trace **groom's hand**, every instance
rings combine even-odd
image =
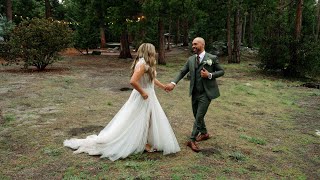
[[[209,72],[204,68],[202,68],[201,73],[201,77],[204,78],[208,78],[209,76]]]
[[[174,84],[170,83],[169,82],[166,86],[165,84],[165,91],[168,92],[172,91],[174,88],[175,87]]]

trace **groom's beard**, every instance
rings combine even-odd
[[[199,50],[199,49],[195,47],[194,49],[193,47],[193,50],[194,54],[198,54]]]

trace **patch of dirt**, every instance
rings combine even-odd
[[[80,128],[74,128],[69,131],[68,134],[72,136],[76,136],[81,134],[85,134],[88,133],[101,131],[104,127],[103,126],[99,126],[91,125],[89,126],[88,126]]]
[[[9,69],[5,69],[1,70],[0,68],[0,72],[15,73],[19,74],[20,72],[20,74],[31,73],[29,74],[34,73],[51,73],[60,74],[64,72],[68,72],[70,70],[69,68],[61,67],[51,67],[47,68],[42,71],[40,71],[34,68],[24,69],[25,68]]]
[[[258,167],[254,165],[251,165],[246,168],[247,169],[250,171],[257,171],[255,172],[259,171],[263,171],[263,170],[258,168]]]
[[[203,150],[202,148],[200,152],[204,155],[207,156],[210,156],[214,154],[221,155],[221,153],[219,149],[215,148],[204,148]]]
[[[10,176],[14,179],[48,179],[48,174],[50,178],[49,179],[63,179],[63,177],[62,173],[68,168],[68,164],[66,162],[62,161],[58,162],[60,163],[51,163],[49,162],[40,167],[32,167],[23,169],[17,173],[12,176]]]
[[[3,113],[9,113],[15,114],[16,121],[20,121],[20,125],[27,124],[32,124],[40,120],[41,123],[44,123],[42,120],[41,119],[42,116],[49,115],[61,112],[62,111],[58,108],[54,106],[49,106],[41,108],[32,108],[30,104],[26,103],[28,104],[22,104],[13,108],[9,108],[6,112]],[[46,123],[50,123],[54,122],[54,119],[50,119],[50,121],[44,122]],[[41,126],[38,124],[36,124],[31,126],[29,127],[36,127]]]
[[[104,74],[108,72],[113,73],[119,73],[120,68],[122,72],[127,72],[131,65],[133,59],[120,59],[117,57],[120,53],[105,53],[102,55],[97,56],[95,55],[84,55],[74,48],[69,48],[59,53],[61,55],[69,61],[62,63],[62,67],[56,66],[61,63],[58,62],[51,65],[42,71],[38,71],[35,67],[29,67],[29,69],[25,69],[21,66],[17,66],[13,68],[8,68],[0,69],[0,72],[15,73],[20,74],[45,73],[62,74],[70,73],[70,68],[63,65],[79,66],[89,68],[95,67],[95,73]],[[180,48],[174,48],[169,51],[165,51],[167,56],[174,56],[183,53],[184,50]],[[132,57],[135,58],[137,52],[132,52]],[[0,58],[0,63],[5,61]],[[89,60],[82,60],[84,59],[91,59]]]
[[[2,113],[2,109],[0,109],[0,125],[4,124],[4,119]]]
[[[82,53],[78,50],[74,48],[69,48],[65,49],[65,50],[60,52],[59,54],[63,56],[73,56],[82,55]]]
[[[120,69],[122,69],[128,71],[128,68],[130,68],[132,60],[120,59],[116,57],[104,56],[105,55],[98,56],[86,55],[83,55],[79,56],[70,56],[64,57],[65,61],[62,63],[73,66],[82,67],[92,70],[92,68],[97,68],[94,70],[101,71],[116,71]]]
[[[305,111],[297,113],[295,117],[295,120],[298,127],[300,127],[300,131],[307,134],[311,132],[314,132],[315,134],[316,128],[320,128],[320,123],[319,119],[320,115],[320,96],[312,96],[314,97],[309,97],[298,102],[299,107],[301,107],[305,109]]]
[[[311,136],[315,136],[316,138],[320,138],[320,136],[316,136],[316,130],[320,128],[320,123],[319,119],[320,115],[320,96],[312,96],[314,97],[309,97],[301,100],[298,103],[299,106],[305,109],[305,110],[296,114],[295,118],[296,126],[300,132]],[[302,154],[299,155],[306,161],[304,162],[308,162],[308,167],[309,168],[304,171],[308,176],[308,177],[312,177],[312,179],[320,179],[320,174],[318,174],[320,165],[319,160],[317,160],[320,156],[320,142],[316,143],[310,144],[305,147],[306,151]]]
[[[5,63],[5,60],[4,59],[0,57],[0,64]]]

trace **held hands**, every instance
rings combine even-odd
[[[175,87],[175,85],[171,83],[169,83],[165,85],[162,85],[162,88],[167,92],[168,92],[172,91]],[[142,96],[144,100],[148,99],[148,94],[145,92],[144,92],[140,95]]]
[[[171,83],[169,83],[165,85],[165,89],[163,89],[167,92],[168,92],[172,91],[175,87],[175,85]]]
[[[203,67],[201,71],[201,77],[204,78],[208,78],[209,76],[209,72]]]

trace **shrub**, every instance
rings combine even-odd
[[[0,57],[5,57],[6,49],[7,49],[6,45],[6,41],[8,41],[9,37],[8,37],[10,32],[11,32],[14,27],[14,23],[12,21],[8,21],[6,17],[0,14]]]
[[[320,72],[320,43],[312,37],[306,37],[302,40],[301,45],[301,50],[299,54],[300,55],[301,65],[301,69],[300,71],[305,75],[313,77],[319,76]]]
[[[286,35],[282,37],[278,38],[271,38],[267,39],[266,43],[260,49],[259,53],[261,60],[261,68],[265,70],[277,71],[281,70],[285,74],[291,64],[292,67],[293,65],[291,61],[293,57],[292,51],[295,46],[298,50],[296,54],[298,61],[294,68],[300,76],[308,76],[313,77],[317,76],[320,72],[320,43],[313,38],[315,37],[305,36],[298,42],[294,41],[290,36]]]
[[[9,40],[8,39],[8,34],[11,32],[14,27],[14,23],[12,21],[8,21],[6,17],[1,15],[0,13],[0,42],[3,41]]]
[[[7,44],[6,60],[11,64],[16,62],[23,61],[24,63],[24,67],[27,68],[30,66],[35,66],[40,71],[45,69],[47,65],[54,63],[58,58],[58,52],[70,46],[72,42],[72,31],[68,27],[66,23],[59,21],[55,21],[51,19],[44,19],[34,18],[30,20],[25,20],[18,25],[13,31],[10,35],[10,39]]]
[[[75,47],[78,48],[82,49],[86,49],[88,55],[88,50],[91,48],[97,48],[100,41],[99,27],[98,29],[96,25],[98,23],[88,17],[86,17],[82,22],[82,23],[77,26],[74,34]]]
[[[261,64],[260,67],[265,70],[275,70],[275,71],[279,70],[283,71],[289,66],[290,60],[290,45],[292,41],[291,37],[287,35],[283,35],[285,36],[277,37],[271,37],[265,38],[259,50],[259,55],[261,60]]]

